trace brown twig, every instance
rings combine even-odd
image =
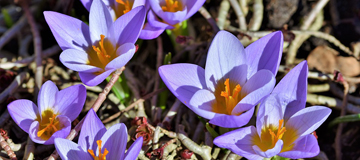
[[[157,56],[156,67],[156,71],[155,78],[154,87],[153,91],[155,91],[159,88],[160,80],[159,73],[157,69],[158,68],[161,66],[163,59],[163,46],[162,39],[160,36],[156,39],[157,43]],[[151,100],[151,116],[156,118],[155,113],[156,110],[155,110],[157,103],[157,98],[158,98],[157,94],[153,96]]]
[[[339,123],[336,133],[335,142],[335,148],[336,160],[341,160],[342,158],[342,154],[341,147],[342,149],[341,142],[341,135],[344,125],[344,123]],[[348,82],[344,80],[341,81],[344,87],[344,90],[343,101],[340,116],[340,117],[345,115],[346,113],[347,100],[348,96],[349,86]]]
[[[12,94],[16,91],[17,87],[19,87],[22,83],[24,80],[29,78],[29,73],[25,72],[23,72],[21,73],[15,77],[15,78],[11,84],[0,94],[0,103],[1,103],[5,100],[7,96]]]
[[[198,11],[208,22],[212,27],[215,33],[217,33],[219,30],[220,32],[220,30],[215,21],[211,16],[209,12],[203,7],[201,7]]]
[[[15,24],[0,37],[0,49],[8,42],[12,39],[11,38],[15,36],[26,24],[26,17],[24,16],[22,16]]]
[[[229,0],[229,1],[235,12],[237,16],[239,23],[239,29],[243,30],[247,30],[247,23],[245,19],[245,17],[238,2],[236,1],[238,0]]]
[[[40,88],[42,84],[42,80],[43,76],[42,75],[43,73],[42,58],[41,54],[42,50],[42,44],[40,34],[33,16],[32,13],[29,8],[29,1],[25,0],[20,0],[19,2],[22,7],[24,11],[24,13],[31,28],[31,31],[33,35],[34,48],[35,56],[36,67],[35,82],[37,89],[41,89]],[[36,94],[38,93],[36,92],[35,92]]]
[[[14,153],[9,145],[6,141],[4,137],[1,135],[0,136],[0,143],[1,147],[5,150],[7,154],[10,158],[12,160],[17,160],[15,153]]]
[[[118,112],[113,115],[102,121],[103,123],[107,123],[118,117],[123,113],[128,111],[134,107],[138,104],[143,102],[147,99],[166,90],[166,88],[162,88],[160,89],[159,89],[146,95],[134,102],[128,106],[123,110],[119,112]]]

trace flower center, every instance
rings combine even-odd
[[[231,93],[229,79],[228,77],[224,83],[225,87],[225,91],[221,91],[221,96],[225,98],[225,100],[226,108],[227,112],[231,114],[231,113],[233,109],[237,104],[239,102],[238,98],[238,94],[241,90],[241,87],[238,83],[233,90],[232,95]]]
[[[101,145],[102,141],[101,140],[97,140],[96,142],[98,146],[99,154],[98,156],[95,156],[95,154],[93,150],[89,149],[88,150],[89,154],[92,156],[94,160],[106,160],[106,156],[109,152],[105,147],[104,152],[105,153],[101,153]]]
[[[279,121],[279,126],[277,131],[275,134],[271,129],[267,129],[269,130],[269,135],[270,133],[271,137],[272,146],[275,146],[276,142],[283,137],[284,133],[286,132],[286,128],[284,127],[282,127],[283,122],[284,120],[282,119],[280,120]]]
[[[112,60],[115,58],[114,53],[114,48],[110,42],[106,40],[104,35],[100,35],[100,41],[98,42],[98,46],[93,45],[92,48],[93,49],[89,52],[90,60],[89,64],[100,68],[104,69],[107,64]]]
[[[42,118],[39,117],[35,120],[39,121],[39,131],[37,132],[37,136],[44,140],[48,140],[55,132],[62,129],[62,126],[59,120],[59,119],[56,118],[57,114],[53,114],[55,113],[51,110],[46,110],[42,112]]]
[[[131,10],[134,2],[133,1],[125,0],[117,0],[115,1],[119,4],[115,5],[118,6],[114,9],[115,11],[115,13],[117,18],[123,15]]]
[[[178,1],[180,0],[165,0],[165,5],[162,5],[161,7],[163,11],[170,12],[174,12],[181,11],[183,7],[182,8],[182,3]]]
[[[238,84],[231,82],[228,77],[222,85],[222,83],[218,83],[217,88],[216,86],[215,93],[216,103],[212,104],[213,112],[223,114],[231,115],[232,111],[234,108],[243,97],[239,94],[241,90],[241,86]],[[240,115],[241,113],[237,114]]]

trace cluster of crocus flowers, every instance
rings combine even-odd
[[[305,107],[307,90],[307,76],[308,70],[306,61],[304,61],[291,70],[279,83],[274,89],[272,93],[260,104],[256,122],[256,128],[253,126],[242,128],[226,133],[214,139],[214,144],[220,147],[227,148],[233,152],[249,159],[259,159],[269,158],[277,155],[282,157],[294,159],[314,157],[319,154],[320,149],[316,137],[311,133],[314,131],[324,122],[331,113],[331,109],[321,106]]]
[[[152,39],[158,37],[164,30],[169,29],[174,29],[179,26],[180,23],[189,18],[198,11],[201,6],[205,3],[205,0],[149,0],[150,10],[147,15],[147,22],[144,26],[143,30],[139,38],[144,39]]]
[[[83,83],[90,86],[94,86],[100,83],[114,71],[124,66],[133,56],[136,50],[135,43],[143,26],[145,18],[145,10],[144,6],[137,7],[131,10],[119,18],[114,22],[109,11],[103,2],[99,0],[96,0],[91,3],[89,18],[89,26],[77,19],[59,13],[48,11],[44,12],[45,18],[56,40],[63,51],[60,56],[60,61],[67,67],[78,72]]]
[[[142,137],[137,138],[136,140],[125,153],[127,142],[128,135],[126,126],[121,123],[116,124],[112,126],[107,130],[104,125],[98,117],[93,109],[90,109],[84,121],[79,137],[78,144],[66,139],[58,138],[55,139],[55,146],[60,156],[64,160],[88,160],[92,159],[97,160],[113,160],[117,159],[124,160],[132,160],[136,159],[141,149],[143,141]]]
[[[42,144],[53,144],[55,138],[64,138],[70,133],[71,127],[71,123],[80,113],[82,109],[85,102],[86,96],[86,88],[82,85],[75,85],[59,91],[55,84],[50,81],[46,81],[43,85],[40,90],[37,101],[38,107],[31,101],[22,99],[21,100],[17,100],[9,104],[7,108],[12,118],[21,129],[28,133],[30,137],[34,142]]]
[[[275,85],[275,80],[274,76],[277,72],[282,52],[283,37],[281,32],[274,32],[254,42],[245,49],[237,38],[230,33],[225,31],[219,31],[215,37],[209,49],[205,69],[199,66],[192,64],[175,64],[160,66],[159,73],[162,79],[172,93],[181,101],[198,115],[210,120],[209,122],[218,126],[231,128],[240,127],[248,123],[254,112],[254,106],[258,104],[263,98],[270,94]]]

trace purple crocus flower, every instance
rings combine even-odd
[[[109,10],[112,18],[113,18],[114,21],[118,19],[121,16],[133,9],[139,6],[144,6],[147,8],[148,4],[147,6],[146,0],[102,0]],[[87,10],[90,11],[90,7],[93,1],[94,0],[81,0],[82,3]]]
[[[206,0],[149,0],[151,10],[147,13],[147,22],[144,26],[143,30],[141,33],[139,38],[144,39],[153,39],[157,37],[166,29],[173,29],[180,23],[185,20],[189,18],[198,11],[200,7],[204,4]]]
[[[71,123],[80,113],[82,109],[85,102],[86,96],[86,88],[82,85],[75,85],[59,91],[55,84],[50,81],[46,81],[42,86],[39,93],[37,103],[38,101],[38,108],[32,101],[23,99],[14,101],[7,106],[9,113],[18,126],[23,130],[28,133],[30,137],[34,142],[42,144],[53,144],[55,138],[64,138],[70,133],[71,127]]]
[[[124,66],[133,56],[136,49],[134,44],[138,37],[143,26],[145,15],[145,9],[142,5],[133,9],[126,14],[122,16],[114,22],[113,21],[108,10],[103,2],[99,0],[95,0],[91,5],[89,19],[89,26],[77,19],[59,13],[48,11],[44,12],[45,18],[53,34],[59,45],[63,50],[60,56],[60,60],[66,67],[79,72],[79,75],[83,83],[90,86],[98,85],[100,83],[114,71]]]
[[[205,69],[199,66],[192,64],[175,64],[160,66],[159,73],[163,81],[174,95],[187,106],[197,114],[207,119],[210,119],[210,123],[223,127],[233,128],[234,127],[240,127],[248,123],[254,112],[254,106],[258,104],[264,97],[271,93],[275,84],[275,80],[274,76],[277,72],[282,52],[283,37],[281,32],[274,32],[254,42],[245,49],[237,38],[228,32],[224,31],[219,31],[215,37],[208,51],[207,60]]]
[[[307,76],[308,70],[306,61],[304,61],[291,70],[279,83],[274,89],[271,95],[264,100],[260,105],[256,122],[256,128],[253,126],[242,128],[226,133],[214,139],[214,144],[220,147],[229,149],[233,152],[249,159],[259,159],[269,158],[277,155],[283,157],[294,159],[314,157],[319,154],[319,146],[317,140],[313,134],[310,134],[314,131],[324,122],[331,113],[331,109],[321,106],[305,107],[307,90]]]
[[[79,139],[77,144],[67,139],[59,138],[55,139],[55,146],[60,156],[64,160],[87,160],[91,159],[100,160],[104,160],[106,159],[113,160],[117,159],[122,160],[135,160],[140,152],[142,146],[143,138],[141,137],[136,140],[130,147],[124,155],[125,151],[127,142],[127,129],[125,125],[121,123],[114,125],[107,130],[101,121],[96,114],[93,109],[90,109],[84,121],[80,134]]]

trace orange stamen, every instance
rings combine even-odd
[[[164,11],[171,12],[176,12],[181,10],[182,8],[181,2],[180,2],[177,0],[165,0],[165,4],[166,2],[165,6],[162,6],[162,10]]]
[[[107,64],[109,63],[109,59],[111,56],[107,54],[107,53],[104,46],[104,40],[105,36],[104,35],[100,35],[101,39],[99,42],[99,44],[100,48],[93,45],[94,46],[92,46],[95,52],[96,52],[99,59],[101,63],[106,65]]]
[[[130,0],[126,0],[125,2],[122,0],[116,0],[116,2],[121,4],[124,5],[125,9],[123,10],[123,14],[124,14],[130,11],[132,6],[129,1]]]
[[[89,154],[93,157],[94,160],[106,160],[106,156],[109,152],[105,147],[104,153],[101,153],[101,145],[102,141],[100,140],[99,140],[95,142],[97,143],[99,150],[99,156],[95,156],[94,151],[91,149],[89,149],[87,150]]]
[[[55,117],[56,119],[56,114],[53,114],[52,118],[49,118],[50,122],[51,123],[46,124],[46,127],[41,130],[37,132],[37,136],[40,137],[46,132],[44,131],[47,131],[51,129],[55,130],[53,131],[55,132],[59,130],[56,128],[56,125],[60,122],[55,122],[54,124]]]
[[[276,135],[270,128],[269,130],[270,136],[271,134],[272,142],[272,146],[275,146],[276,142],[280,139],[282,139],[283,136],[286,131],[286,129],[287,128],[283,127],[282,126],[284,120],[282,118],[280,121],[279,119],[279,124],[278,129]]]
[[[239,101],[238,95],[241,90],[241,87],[238,83],[233,90],[232,94],[231,94],[229,78],[227,78],[224,83],[225,87],[225,91],[221,91],[221,93],[220,95],[225,98],[226,109],[228,114],[232,114],[231,113],[233,109],[237,104]]]

